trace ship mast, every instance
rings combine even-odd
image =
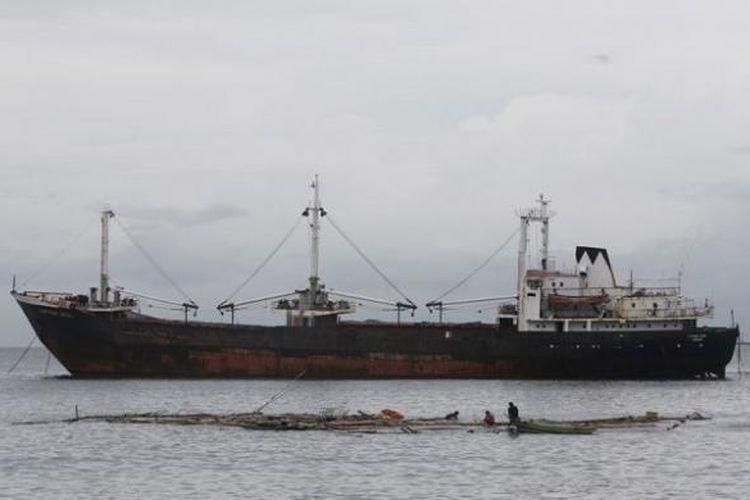
[[[517,281],[518,307],[518,314],[520,319],[523,315],[523,306],[524,302],[523,298],[525,290],[524,286],[527,262],[526,253],[527,255],[528,234],[529,218],[528,211],[519,211],[518,215],[520,219],[520,226],[519,239]]]
[[[101,214],[101,248],[100,271],[100,292],[99,294],[100,302],[104,303],[108,302],[109,282],[108,264],[109,242],[109,219],[115,216],[111,210],[104,210]]]
[[[315,316],[334,316],[343,312],[349,312],[349,305],[340,310],[331,306],[325,286],[321,282],[319,274],[320,240],[320,219],[326,216],[326,211],[322,207],[320,202],[319,181],[317,173],[311,186],[314,192],[312,204],[303,211],[303,216],[310,217],[310,267],[309,286],[307,290],[298,291],[298,299],[295,304],[290,304],[285,300],[278,301],[276,309],[286,309],[288,313],[288,321],[290,325],[300,321],[307,321],[309,325],[313,325]]]
[[[543,194],[540,194],[538,201],[540,205],[539,209],[540,213],[540,218],[539,219],[542,224],[541,232],[542,234],[541,263],[542,270],[548,270],[549,248],[549,222],[550,216],[547,208],[550,202],[548,199],[545,199]]]
[[[319,269],[319,247],[320,241],[319,237],[320,229],[320,217],[326,215],[320,204],[319,189],[319,179],[317,173],[311,186],[314,192],[313,206],[306,209],[306,213],[312,212],[310,221],[311,237],[310,268],[311,268],[309,280],[310,284],[310,295],[313,303],[316,303],[320,286]]]
[[[540,206],[517,211],[520,221],[519,248],[518,253],[518,273],[517,282],[518,304],[518,324],[519,330],[524,330],[526,326],[527,314],[526,306],[527,298],[526,282],[527,262],[528,240],[528,230],[530,222],[540,222],[542,226],[541,270],[546,271],[549,267],[549,220],[555,213],[547,209],[550,201],[544,198],[544,194],[540,194],[537,200]]]
[[[321,218],[326,217],[328,212],[321,206],[319,176],[316,174],[310,187],[313,189],[313,199],[304,210],[301,215],[309,218],[310,238],[310,263],[309,286],[305,289],[237,302],[230,302],[231,298],[262,268],[288,238],[296,226],[291,230],[258,269],[230,297],[218,305],[217,309],[221,311],[229,309],[233,316],[235,309],[273,300],[273,309],[287,312],[287,326],[310,326],[335,324],[339,315],[355,312],[355,304],[346,299],[362,300],[367,302],[392,305],[396,307],[397,319],[404,309],[414,310],[416,306],[394,285],[332,220],[328,219],[332,226],[377,273],[397,292],[403,297],[406,302],[385,301],[339,291],[327,290],[319,275],[320,242]],[[337,299],[330,299],[331,295]]]

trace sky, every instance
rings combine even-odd
[[[98,284],[98,212],[110,208],[118,215],[111,229],[112,284],[180,301],[181,297],[128,239],[123,225],[181,289],[200,305],[198,320],[228,321],[214,310],[263,260],[299,218],[311,198],[310,180],[319,173],[323,204],[336,223],[406,295],[420,305],[440,295],[475,268],[517,229],[516,209],[531,206],[541,192],[552,200],[551,252],[559,269],[571,268],[576,244],[607,247],[620,281],[673,278],[681,273],[684,293],[716,304],[714,324],[728,324],[731,309],[741,326],[750,322],[748,242],[750,207],[750,4],[743,1],[606,2],[400,1],[128,1],[0,1],[0,275],[10,291],[13,274],[21,289],[83,292]],[[322,228],[321,275],[327,287],[391,300],[399,298],[325,220]],[[235,298],[251,298],[305,287],[309,271],[308,238],[304,221],[277,255]],[[448,297],[457,299],[514,293],[516,248],[515,240],[475,277]],[[0,300],[0,346],[27,345],[33,332],[10,295]],[[448,320],[492,319],[493,307],[487,303],[446,312]],[[264,308],[240,313],[241,322],[279,322],[282,318]],[[357,313],[356,318],[395,316],[372,306]],[[150,308],[143,311],[171,318],[180,313]],[[414,320],[437,319],[421,306]]]

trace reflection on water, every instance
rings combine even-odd
[[[737,376],[736,362],[729,366],[727,381],[596,381],[301,381],[266,412],[301,411],[316,412],[331,408],[375,412],[388,406],[411,416],[435,416],[458,410],[462,419],[478,419],[486,408],[500,415],[510,399],[520,406],[522,415],[563,419],[639,414],[649,411],[680,415],[697,411],[713,419],[707,422],[688,422],[669,432],[666,423],[647,428],[601,431],[592,436],[509,435],[489,432],[465,433],[460,431],[381,435],[314,432],[266,432],[207,427],[89,423],[14,426],[13,421],[70,418],[76,405],[82,414],[156,411],[169,412],[236,412],[253,410],[286,385],[286,381],[204,380],[74,380],[55,376],[65,372],[53,360],[45,378],[46,351],[34,348],[13,374],[0,377],[0,485],[10,498],[79,498],[83,497],[206,498],[588,498],[745,497],[750,485],[750,447],[743,446],[750,423],[747,399],[750,375]],[[21,349],[0,349],[0,371],[4,374],[20,354]]]

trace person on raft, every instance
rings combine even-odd
[[[509,402],[508,406],[507,413],[510,423],[514,423],[518,421],[519,419],[519,411],[517,406],[515,406],[513,402]]]
[[[493,413],[486,409],[484,418],[483,420],[485,426],[494,426],[495,424],[495,418]]]

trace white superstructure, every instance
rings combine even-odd
[[[714,308],[707,300],[699,305],[681,295],[680,286],[640,287],[631,282],[626,286],[618,286],[607,250],[603,248],[582,246],[576,247],[576,269],[569,272],[561,272],[551,268],[549,257],[549,222],[554,213],[549,210],[549,200],[540,195],[537,207],[517,211],[520,221],[520,233],[518,257],[517,301],[515,311],[503,306],[499,318],[514,319],[520,331],[587,331],[648,329],[655,330],[680,330],[688,323],[693,324],[699,318],[710,316]],[[539,259],[531,259],[535,264],[529,264],[528,240],[529,228],[532,223],[541,224],[541,246]]]

